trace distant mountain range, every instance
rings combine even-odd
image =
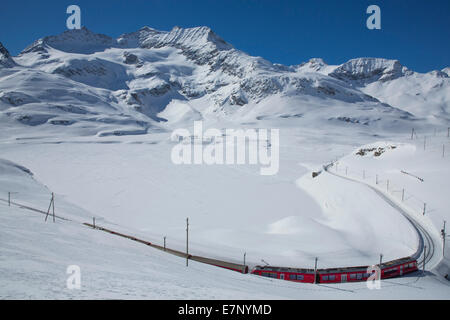
[[[0,122],[5,133],[17,134],[38,125],[43,134],[55,134],[55,129],[79,135],[117,135],[140,134],[188,124],[194,120],[229,121],[235,124],[307,126],[352,126],[360,130],[370,128],[394,131],[421,125],[446,125],[450,123],[450,87],[449,68],[419,74],[401,65],[400,61],[378,58],[363,58],[353,59],[340,65],[327,65],[322,59],[316,58],[299,65],[287,66],[272,63],[260,57],[254,57],[236,49],[207,27],[183,28],[176,27],[168,32],[145,27],[135,32],[125,34],[116,39],[84,29],[67,31],[59,35],[45,37],[34,42],[16,57],[12,57],[4,46],[0,44]]]

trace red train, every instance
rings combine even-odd
[[[305,269],[267,266],[256,266],[251,272],[252,274],[277,279],[308,283],[332,283],[351,282],[366,281],[371,274],[368,271],[369,266],[349,267],[341,268],[319,269],[315,272],[314,269]],[[381,279],[383,279],[400,276],[407,273],[413,272],[418,270],[417,262],[415,258],[407,257],[383,263],[376,266],[381,268]]]
[[[366,281],[370,275],[368,272],[368,266],[322,269],[315,270],[313,269],[307,269],[280,267],[263,266],[257,266],[250,272],[253,274],[278,279],[308,283],[334,283],[349,282]],[[381,279],[389,278],[398,276],[418,270],[417,261],[411,257],[407,257],[383,263],[379,266],[381,270]],[[188,259],[217,266],[242,273],[248,273],[249,269],[247,265],[238,264],[199,256],[188,255]],[[87,223],[83,223],[87,226],[142,243],[179,256],[186,258],[186,253],[179,251],[163,247],[141,239]]]

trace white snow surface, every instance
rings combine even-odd
[[[12,206],[8,207],[6,202],[0,201],[1,238],[0,247],[2,254],[0,262],[0,279],[2,284],[0,294],[1,299],[274,299],[448,299],[450,295],[448,284],[436,277],[422,277],[419,273],[409,276],[382,282],[382,290],[369,290],[364,283],[328,285],[301,284],[249,275],[245,275],[192,261],[187,268],[184,260],[138,243],[82,226],[78,221],[68,221],[44,222],[44,215]],[[32,195],[27,201],[38,203],[46,198],[49,190],[37,182],[22,168],[10,162],[1,160],[0,165],[1,176],[0,186],[30,191]],[[66,272],[70,265],[80,266],[81,276],[81,289],[68,289],[66,283],[69,276]],[[58,214],[74,207],[62,200],[57,201]]]

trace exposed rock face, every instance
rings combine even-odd
[[[133,54],[126,51],[125,50],[124,55],[123,53],[124,58],[123,62],[126,64],[133,64],[135,65],[139,63],[140,62],[137,56]]]
[[[100,51],[103,51],[108,48],[117,47],[117,41],[111,37],[101,34],[97,34],[92,32],[83,26],[81,29],[68,30],[59,35],[53,36],[48,36],[38,40],[23,50],[21,54],[32,52],[46,53],[49,47],[66,52],[70,53],[89,54]]]
[[[15,63],[12,58],[10,54],[6,48],[5,48],[1,42],[0,43],[0,66],[7,67],[11,67],[15,65]]]
[[[441,70],[443,73],[447,74],[447,76],[450,76],[450,67],[446,67],[448,68],[445,68]]]
[[[357,59],[353,59],[336,68],[330,75],[331,76],[344,81],[357,81],[363,84],[379,81],[385,82],[413,73],[405,67],[401,65],[399,61],[376,58],[359,58]]]

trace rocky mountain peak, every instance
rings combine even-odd
[[[358,81],[362,83],[368,83],[376,81],[389,81],[410,73],[410,72],[406,67],[402,66],[398,60],[394,60],[379,58],[359,58],[355,59],[352,59],[336,68],[330,75],[341,80],[345,80]]]
[[[0,57],[3,58],[9,58],[10,56],[9,52],[8,51],[3,45],[0,41]]]
[[[186,49],[199,49],[207,47],[221,50],[227,50],[232,48],[232,46],[226,42],[209,28],[204,26],[191,28],[182,28],[177,26],[168,32],[163,32],[152,29],[148,30],[147,29],[140,31],[148,33],[141,43],[141,47],[148,48],[170,46]]]
[[[315,72],[320,71],[329,65],[322,59],[320,58],[312,58],[307,62],[305,62],[301,64],[297,67],[297,71],[304,71]]]
[[[21,54],[32,52],[40,52],[47,51],[47,48],[50,47],[64,52],[73,53],[90,54],[96,52],[105,50],[107,48],[117,46],[117,41],[111,37],[101,34],[93,33],[84,26],[80,29],[66,30],[61,34],[54,36],[47,36],[36,41],[25,49]]]
[[[7,67],[10,67],[14,65],[15,64],[8,50],[4,47],[2,43],[0,41],[0,65]]]

